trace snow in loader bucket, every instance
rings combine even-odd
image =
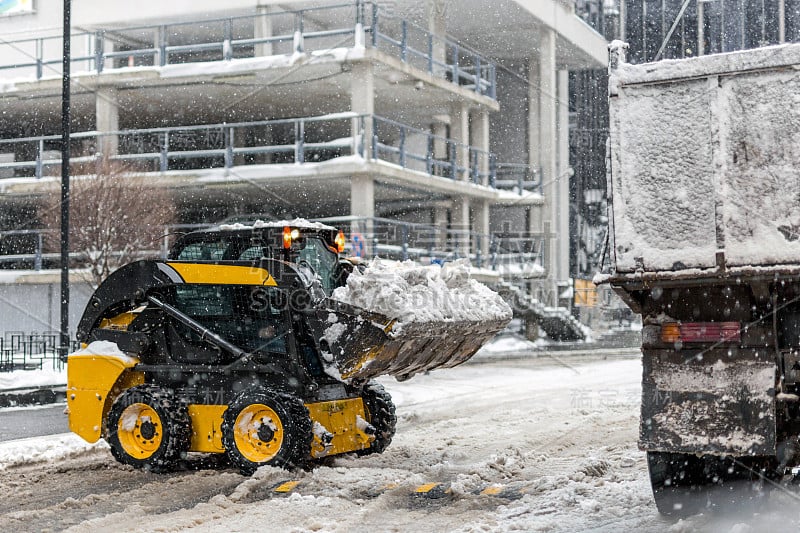
[[[708,354],[699,361],[690,355],[678,353],[682,360],[675,359],[675,353],[664,352],[650,353],[646,351],[643,360],[643,397],[640,433],[640,446],[643,450],[740,456],[751,455],[772,455],[776,454],[775,365],[773,361],[747,360],[704,362],[716,359]]]
[[[324,338],[328,345],[328,371],[346,380],[354,379],[363,380],[383,375],[390,375],[402,380],[421,372],[459,365],[471,357],[512,319],[511,309],[498,294],[470,277],[468,261],[458,261],[443,265],[420,266],[411,262],[398,263],[375,260],[361,273],[356,271],[348,278],[347,285],[336,289],[320,313],[327,313]]]

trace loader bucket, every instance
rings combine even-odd
[[[487,342],[506,326],[510,320],[425,322],[399,324],[393,319],[352,306],[329,300],[324,313],[329,323],[331,314],[336,316],[339,335],[326,335],[333,364],[343,379],[365,380],[384,375],[390,375],[400,380],[408,379],[415,374],[439,368],[447,368],[459,365],[470,358]]]

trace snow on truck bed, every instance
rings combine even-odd
[[[337,288],[332,295],[333,299],[396,319],[402,324],[417,322],[458,322],[462,321],[479,322],[494,320],[511,320],[512,310],[497,293],[470,277],[469,262],[464,260],[438,265],[421,266],[411,261],[397,262],[374,259],[362,273],[357,270],[349,276],[346,286]]]
[[[722,259],[726,267],[800,264],[800,134],[800,45],[796,44],[725,54],[639,65],[624,64],[624,45],[616,41],[611,47],[610,92],[610,171],[609,190],[612,206],[612,256],[617,273],[680,271],[693,268],[715,268]]]

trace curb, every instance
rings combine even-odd
[[[32,406],[54,404],[64,402],[66,395],[66,387],[62,385],[60,386],[29,388],[0,391],[0,408],[7,407],[11,407]]]

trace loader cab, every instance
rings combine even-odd
[[[302,268],[312,277],[317,278],[325,294],[329,296],[336,287],[343,285],[349,272],[348,265],[340,262],[338,255],[343,237],[334,228],[301,221],[276,222],[266,223],[257,221],[251,225],[237,224],[225,224],[183,235],[173,246],[168,255],[170,260],[203,261],[250,261],[264,258],[285,260]]]
[[[318,285],[309,285],[302,267],[272,260],[241,262],[184,262],[138,261],[115,271],[95,292],[81,319],[76,336],[82,342],[111,341],[126,353],[137,356],[146,370],[160,375],[159,383],[166,385],[186,373],[201,371],[230,376],[259,372],[277,379],[281,376],[298,376],[291,386],[301,386],[304,379],[328,382],[316,340],[319,336],[311,323],[318,320],[313,305],[325,296],[314,292]]]

